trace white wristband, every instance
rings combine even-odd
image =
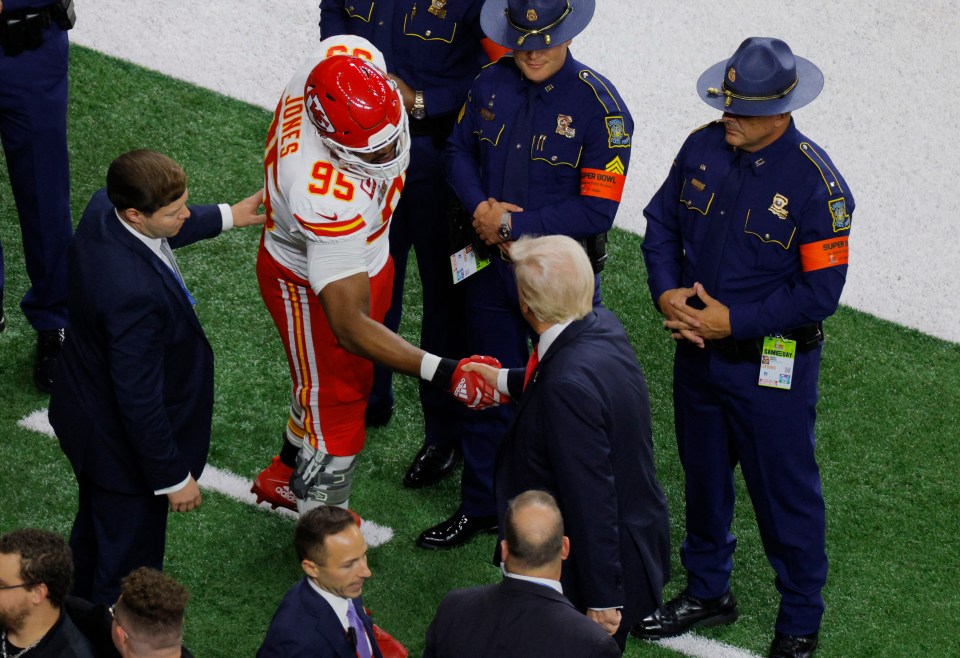
[[[420,369],[420,378],[427,381],[432,381],[441,362],[441,357],[429,353],[425,353],[421,360]]]

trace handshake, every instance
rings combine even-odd
[[[449,384],[449,392],[458,400],[470,408],[480,410],[510,402],[509,397],[500,393],[496,386],[496,382],[501,363],[494,357],[473,355],[468,358],[461,359],[456,366]]]

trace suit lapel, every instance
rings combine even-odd
[[[323,637],[328,641],[339,657],[346,658],[356,658],[356,652],[347,639],[347,635],[339,619],[330,604],[312,588],[305,578],[301,583],[301,595],[308,613],[315,619]]]
[[[578,336],[598,321],[596,311],[592,311],[582,319],[573,322],[565,328],[553,342],[545,356],[541,357],[534,375],[525,389],[511,423],[511,429],[530,401],[534,397],[537,383],[539,379],[548,367],[549,362],[555,358],[559,352]]]
[[[192,326],[206,340],[204,331],[184,289],[174,273],[150,248],[119,223],[123,220],[119,220],[113,212],[113,217],[106,217],[104,230],[122,245],[144,260],[159,276],[164,285],[173,295],[177,300]]]

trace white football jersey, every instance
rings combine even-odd
[[[265,248],[278,263],[309,283],[317,294],[328,283],[364,271],[372,277],[384,267],[389,257],[388,229],[390,220],[404,184],[405,174],[390,181],[363,178],[337,170],[332,163],[329,149],[322,143],[307,115],[304,103],[304,88],[307,77],[315,65],[326,57],[339,54],[351,54],[366,59],[386,72],[383,55],[362,37],[342,35],[322,40],[317,51],[301,65],[286,87],[276,109],[267,138],[264,162],[267,219],[264,234]]]

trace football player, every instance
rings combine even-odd
[[[408,122],[397,87],[386,74],[382,55],[365,38],[339,35],[320,42],[319,52],[298,69],[281,96],[268,133],[264,160],[266,221],[256,267],[261,294],[278,330],[287,355],[292,384],[292,397],[282,451],[252,484],[257,499],[303,511],[321,505],[347,506],[356,458],[365,443],[364,412],[372,383],[373,361],[445,387],[470,406],[487,406],[499,395],[473,373],[463,373],[456,360],[439,358],[410,344],[381,324],[390,303],[393,271],[388,242],[389,221],[403,188],[410,143]]]

